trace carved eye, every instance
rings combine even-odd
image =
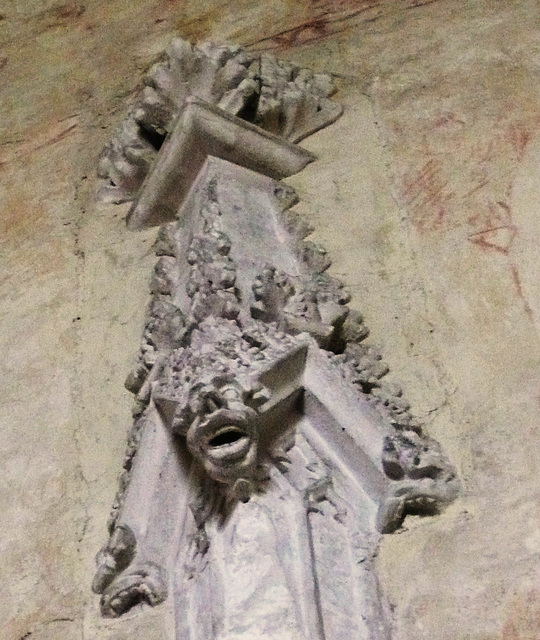
[[[211,447],[219,447],[229,445],[239,441],[243,438],[247,437],[246,433],[234,425],[226,425],[221,429],[209,440],[208,445]]]

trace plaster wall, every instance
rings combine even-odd
[[[355,306],[362,311],[391,368],[391,377],[402,385],[414,408],[457,466],[464,484],[462,497],[439,518],[409,518],[403,531],[385,538],[378,556],[383,585],[395,619],[395,638],[409,640],[537,640],[540,627],[540,491],[538,477],[540,374],[539,196],[540,187],[540,6],[532,0],[294,0],[183,3],[175,0],[4,1],[0,9],[0,233],[1,397],[0,572],[4,592],[0,604],[0,638],[7,640],[87,640],[122,637],[123,621],[104,628],[90,589],[94,554],[103,542],[130,419],[131,396],[123,389],[123,379],[136,353],[147,299],[154,231],[127,232],[123,220],[127,208],[97,205],[94,200],[96,159],[142,75],[176,33],[188,38],[234,41],[337,76],[344,116],[335,124],[303,142],[320,160],[289,180],[301,197],[298,209],[313,220],[316,238],[334,257],[332,270],[351,286]],[[133,638],[167,638],[158,609],[131,619]]]

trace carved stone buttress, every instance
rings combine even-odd
[[[330,262],[324,249],[306,239],[311,229],[291,208],[297,201],[294,191],[280,180],[299,171],[316,158],[295,143],[338,118],[342,110],[330,100],[332,79],[264,55],[255,57],[237,47],[202,44],[196,47],[176,38],[165,60],[151,70],[140,97],[103,153],[100,164],[101,196],[111,201],[134,200],[127,222],[133,228],[161,224],[155,246],[158,258],[150,286],[151,298],[139,357],[125,384],[135,396],[134,418],[118,492],[109,525],[110,540],[100,553],[93,589],[101,595],[102,614],[115,617],[141,602],[154,606],[169,598],[173,600],[177,639],[197,640],[255,638],[307,640],[387,639],[392,636],[385,604],[380,596],[374,564],[380,535],[398,529],[407,513],[433,514],[457,497],[458,479],[438,444],[424,434],[398,389],[384,382],[387,367],[369,341],[361,316],[348,309],[349,295],[341,282],[327,273]]]

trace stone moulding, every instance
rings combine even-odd
[[[153,164],[164,140],[183,111],[187,100],[197,98],[211,105],[217,106],[222,114],[230,114],[294,144],[336,120],[342,113],[342,107],[329,99],[335,89],[332,79],[328,74],[318,74],[277,59],[269,54],[253,55],[236,45],[217,45],[207,42],[193,45],[180,38],[175,38],[161,62],[156,63],[144,78],[144,87],[130,111],[101,155],[98,170],[101,183],[99,194],[101,199],[112,202],[125,202],[134,198]]]
[[[155,167],[143,184],[140,194],[128,215],[128,227],[135,229],[174,220],[178,210],[178,203],[183,201],[208,156],[219,157],[277,179],[283,178],[298,172],[315,159],[311,153],[238,118],[233,117],[219,109],[208,104],[197,98],[186,98],[184,110],[174,125],[157,158]]]
[[[112,188],[134,202],[127,220],[132,229],[161,224],[156,241],[157,262],[151,282],[151,297],[139,358],[125,385],[135,396],[134,420],[119,489],[109,525],[111,539],[98,555],[93,590],[101,595],[101,613],[115,618],[142,601],[153,606],[171,597],[178,639],[273,638],[336,640],[352,638],[388,639],[391,635],[386,606],[380,596],[374,562],[381,533],[396,531],[408,513],[434,514],[455,499],[459,486],[456,474],[438,444],[423,433],[399,390],[383,380],[388,370],[377,351],[366,340],[368,332],[360,315],[348,308],[349,294],[341,282],[327,273],[330,262],[324,249],[305,239],[311,228],[291,209],[297,200],[294,191],[280,180],[299,171],[315,158],[293,142],[335,120],[342,111],[328,100],[332,79],[266,58],[254,60],[238,48],[205,44],[195,47],[175,39],[168,62],[153,71],[152,112],[147,91],[104,152],[100,169],[108,198]],[[139,135],[162,131],[164,138],[144,168],[123,133],[140,120]],[[124,168],[123,178],[112,180],[114,163]]]

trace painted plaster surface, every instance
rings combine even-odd
[[[403,532],[385,539],[378,557],[383,589],[392,606],[396,637],[405,640],[537,640],[540,623],[540,494],[538,483],[540,352],[538,337],[540,318],[538,215],[540,140],[540,7],[530,0],[495,2],[388,0],[278,1],[257,5],[248,1],[182,3],[170,1],[8,2],[0,7],[0,67],[1,339],[4,367],[0,384],[2,437],[0,575],[4,589],[0,606],[1,640],[169,638],[159,608],[117,621],[102,621],[90,589],[94,552],[101,544],[130,420],[131,399],[122,384],[138,345],[154,258],[150,248],[156,231],[126,232],[123,220],[128,206],[95,205],[95,163],[139,78],[177,32],[185,38],[226,40],[275,53],[298,64],[337,75],[344,115],[336,124],[301,143],[320,159],[289,180],[300,196],[299,210],[314,221],[315,235],[334,257],[332,272],[347,282],[371,332],[418,414],[458,468],[464,485],[462,497],[437,519],[409,519]]]

